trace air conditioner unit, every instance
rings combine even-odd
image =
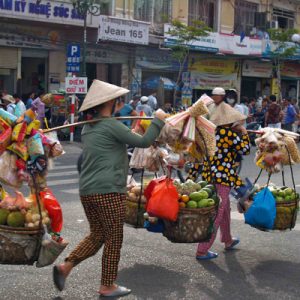
[[[270,28],[273,29],[278,29],[279,28],[278,25],[278,21],[272,20],[270,23]]]

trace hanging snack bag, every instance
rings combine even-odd
[[[27,161],[29,157],[28,150],[25,142],[21,142],[19,143],[13,142],[9,147],[8,145],[7,150],[9,150],[15,153],[16,154],[25,161]]]
[[[25,121],[14,126],[12,133],[12,141],[14,141],[18,142],[18,143],[23,141],[26,135],[27,124]]]
[[[5,121],[0,118],[0,154],[1,154],[5,151],[7,146],[10,144],[11,140],[12,129],[11,129],[10,125],[8,125]]]
[[[0,109],[0,116],[4,121],[10,125],[12,125],[17,121],[17,117],[13,115],[1,108]]]
[[[40,156],[45,154],[44,151],[41,135],[38,133],[36,133],[36,134],[27,140],[27,142],[28,152],[31,160],[33,161]]]
[[[33,121],[29,124],[28,124],[26,132],[26,135],[30,135],[33,129],[34,130],[38,130],[40,127],[40,122],[39,120],[35,120]]]
[[[0,157],[0,181],[10,186],[18,188],[21,186],[21,181],[19,181],[17,173],[17,169],[16,164],[17,156],[7,151],[5,151]]]

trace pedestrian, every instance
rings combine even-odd
[[[293,131],[296,132],[298,131],[299,121],[300,113],[300,109],[296,99],[292,99],[292,101],[291,102],[295,109],[296,113],[296,119],[293,125]]]
[[[114,115],[117,116],[123,117],[130,116],[138,116],[138,113],[134,110],[132,106],[126,103],[125,104],[125,99],[124,97],[120,97],[116,102],[115,112]],[[136,121],[132,122],[131,120],[125,120],[121,122],[130,128],[135,126],[133,125],[137,122]]]
[[[171,102],[167,101],[166,103],[165,101],[164,109],[163,107],[164,112],[168,114],[172,114],[173,112],[173,110]]]
[[[154,112],[157,108],[157,103],[156,92],[154,92],[148,96],[148,104],[152,109]]]
[[[26,110],[26,107],[24,103],[18,94],[14,94],[13,97],[15,101],[15,106],[16,106],[14,111],[14,115],[19,118]]]
[[[286,98],[287,99],[283,99],[283,115],[282,124],[282,128],[289,131],[293,131],[293,123],[296,121],[297,115],[296,111],[294,107],[291,103],[291,100]]]
[[[246,129],[240,124],[244,122],[246,117],[222,101],[211,110],[210,119],[216,126],[216,151],[214,155],[204,160],[202,174],[202,178],[209,183],[215,184],[217,193],[220,198],[220,202],[217,216],[214,222],[214,231],[209,241],[198,244],[196,256],[197,260],[207,260],[215,258],[219,255],[209,250],[215,241],[218,228],[220,227],[221,235],[221,242],[225,244],[225,250],[231,250],[241,241],[237,238],[232,237],[230,227],[230,203],[229,194],[232,187],[239,187],[244,184],[237,174],[235,166],[237,155],[247,155],[250,151],[250,141]]]
[[[42,102],[42,98],[45,94],[45,92],[44,90],[40,90],[37,95],[37,98],[32,102],[31,107],[35,112],[36,110],[37,116],[37,120],[41,121],[40,122],[40,128],[44,128],[45,120],[45,105],[43,101]]]
[[[271,102],[267,109],[265,116],[265,125],[266,127],[277,128],[281,128],[281,123],[282,113],[281,108],[279,104],[277,104],[277,100],[275,95],[270,95],[270,100]]]
[[[82,132],[83,151],[80,177],[79,182],[80,199],[90,226],[90,233],[70,254],[62,264],[53,267],[53,277],[56,287],[60,290],[64,289],[65,280],[73,268],[86,259],[96,254],[104,244],[102,259],[102,274],[99,295],[106,297],[116,297],[129,294],[131,290],[115,284],[123,238],[123,228],[125,212],[126,187],[128,168],[128,161],[126,148],[127,144],[142,148],[148,147],[155,141],[164,125],[165,114],[162,110],[158,110],[153,121],[143,137],[132,133],[130,129],[120,122],[111,117],[116,99],[128,93],[126,89],[97,80],[94,80],[79,111],[90,112],[95,118],[104,117],[102,121],[96,123],[84,125]]]
[[[28,96],[28,98],[26,104],[26,109],[30,109],[33,101],[36,97],[35,96],[35,92],[31,92]]]
[[[249,107],[248,105],[249,111],[249,116],[247,122],[248,123],[254,122],[256,121],[255,117],[257,110],[256,104],[256,100],[255,98],[251,98],[249,102]]]
[[[135,110],[140,100],[141,96],[139,95],[135,95],[132,97],[134,98],[129,101],[129,105]]]
[[[8,95],[6,95],[2,97],[3,105],[5,107],[6,111],[13,115],[14,115],[15,109],[16,107],[15,102],[15,98],[14,100],[13,96],[6,94]]]
[[[148,105],[148,97],[146,96],[142,96],[140,99],[140,104],[137,105],[136,110],[139,115],[141,113],[139,112],[144,112],[146,116],[152,116],[153,112],[152,108]]]
[[[246,124],[247,122],[247,120],[249,116],[249,110],[248,105],[249,101],[248,97],[245,96],[241,97],[241,99],[240,104],[243,109],[243,112],[242,112],[247,118],[245,122]]]

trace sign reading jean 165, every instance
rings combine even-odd
[[[66,77],[65,80],[65,89],[67,94],[86,94],[87,92],[87,77]]]
[[[98,40],[108,40],[120,42],[148,45],[149,43],[149,23],[139,21],[123,19],[101,15],[100,18],[100,23],[98,33]]]

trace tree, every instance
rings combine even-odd
[[[174,45],[170,46],[172,50],[172,55],[173,59],[177,61],[179,65],[179,68],[176,83],[176,88],[181,81],[183,71],[189,56],[190,50],[193,43],[198,40],[202,37],[208,36],[210,31],[212,31],[212,29],[206,25],[203,21],[194,21],[192,25],[187,25],[176,19],[171,22],[172,26],[168,33],[176,39],[176,43]],[[173,95],[173,102],[174,108],[176,103],[177,90],[175,87]]]
[[[293,43],[291,42],[291,38],[293,34],[297,33],[297,29],[269,29],[268,32],[270,36],[271,41],[273,42],[273,46],[270,52],[270,57],[273,63],[273,78],[277,78],[277,81],[279,93],[279,100],[282,101],[281,80],[281,69],[283,61],[288,59],[292,59],[296,52],[298,47]]]

